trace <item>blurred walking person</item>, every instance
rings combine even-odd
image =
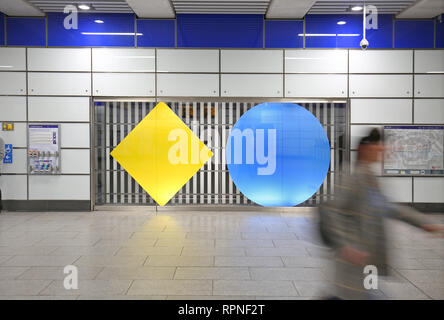
[[[339,184],[335,188],[335,199],[320,207],[320,228],[321,236],[325,243],[333,249],[334,255],[334,298],[341,299],[371,299],[377,297],[373,294],[374,290],[369,290],[364,287],[364,280],[367,275],[363,272],[365,266],[375,266],[377,270],[377,276],[387,276],[387,241],[384,226],[384,218],[391,218],[398,219],[430,232],[438,232],[444,230],[443,226],[433,224],[429,218],[410,207],[392,204],[388,201],[379,188],[377,178],[373,169],[380,160],[384,147],[379,129],[372,129],[368,136],[361,139],[358,149],[358,160],[353,174],[343,176]]]

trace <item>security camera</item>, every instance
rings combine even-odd
[[[360,43],[361,49],[365,50],[366,49],[368,48],[369,44],[368,40],[364,38],[365,39],[362,39]]]

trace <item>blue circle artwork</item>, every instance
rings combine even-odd
[[[330,146],[326,133],[318,120],[306,109],[296,104],[284,103],[263,103],[252,108],[239,119],[230,132],[226,148],[226,156],[227,164],[232,180],[240,191],[248,198],[258,204],[271,207],[287,207],[299,204],[310,198],[321,186],[327,174],[330,162]]]

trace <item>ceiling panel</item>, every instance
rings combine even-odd
[[[170,0],[127,0],[129,5],[139,18],[175,18],[175,12],[171,3]]]
[[[44,12],[63,12],[63,9],[68,5],[73,5],[86,4],[92,8],[86,12],[114,13],[133,13],[133,11],[126,1],[127,0],[92,0],[94,1],[82,0],[27,0],[32,4]]]
[[[275,18],[280,19],[286,18],[291,19],[302,19],[310,9],[317,0],[273,0],[270,5],[269,9],[265,17],[271,19]]]
[[[183,13],[218,14],[265,14],[270,4],[270,0],[171,0],[171,1],[177,14]]]
[[[44,13],[36,7],[27,2],[23,0],[0,0],[0,12],[2,12],[9,16],[44,16]]]
[[[444,13],[444,0],[423,0],[418,2],[401,13],[396,17],[401,18],[433,18],[439,15]]]
[[[364,1],[362,0],[350,0],[346,1],[328,0],[322,1],[316,1],[315,3],[308,12],[310,14],[330,14],[353,13],[360,13],[351,11],[351,7],[358,5],[363,5]],[[371,5],[375,6],[378,10],[378,14],[397,14],[403,11],[407,8],[413,5],[417,0],[375,0],[371,1],[365,1],[365,5]],[[437,0],[442,1],[444,0]]]

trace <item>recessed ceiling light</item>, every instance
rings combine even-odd
[[[346,23],[346,21],[338,21],[337,24],[340,25],[345,25]]]
[[[361,6],[355,6],[350,9],[353,11],[359,11],[363,10],[363,7]]]
[[[105,22],[102,20],[94,20],[94,22],[99,24],[103,24]]]
[[[78,8],[82,10],[89,10],[90,8],[91,7],[85,4],[81,4],[77,6],[79,7]]]

